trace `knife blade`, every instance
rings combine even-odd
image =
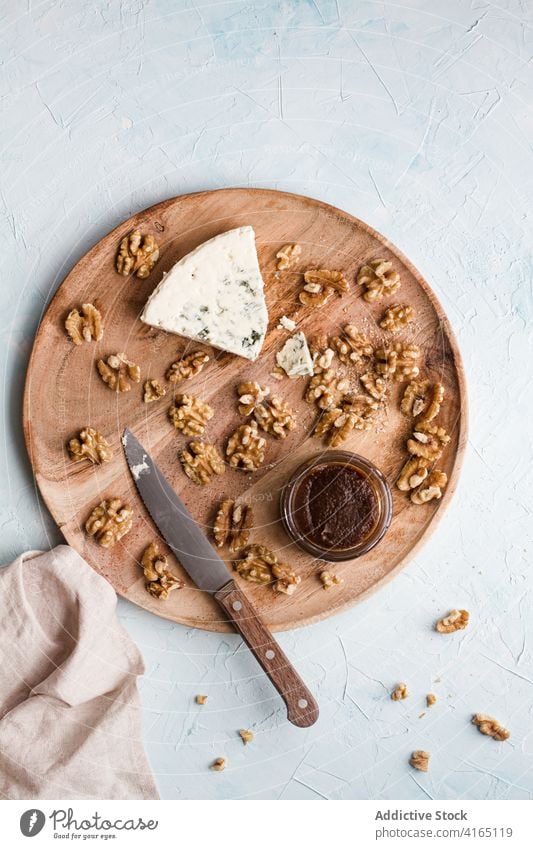
[[[199,588],[213,595],[245,642],[285,702],[289,721],[300,727],[307,727],[315,723],[319,713],[317,703],[247,597],[234,581],[231,573],[156,464],[130,430],[125,429],[122,440],[128,466],[142,501],[172,552]]]

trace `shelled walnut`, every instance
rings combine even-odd
[[[254,411],[255,407],[259,404],[268,396],[270,391],[269,387],[263,387],[258,383],[253,380],[248,382],[243,382],[237,385],[237,392],[239,402],[238,409],[240,414],[244,416],[250,416]]]
[[[348,282],[341,271],[336,270],[318,269],[309,269],[304,274],[304,285],[302,290],[299,295],[299,299],[304,305],[315,307],[323,306],[336,290],[341,295],[349,291],[349,286]]]
[[[223,771],[226,767],[227,763],[226,759],[222,757],[217,757],[210,766],[213,771]]]
[[[246,745],[251,742],[252,742],[254,738],[254,734],[250,730],[244,729],[240,729],[239,732],[239,736],[240,736],[242,740],[244,745]]]
[[[406,386],[401,403],[400,408],[403,413],[412,415],[418,418],[420,423],[432,421],[439,414],[444,395],[444,386],[438,382],[432,384],[427,380],[413,380]]]
[[[226,454],[230,466],[235,467],[241,467],[247,471],[256,471],[264,461],[266,439],[259,435],[256,420],[247,424],[240,425],[229,438],[226,449]]]
[[[372,303],[386,296],[394,294],[400,287],[401,283],[399,273],[394,270],[392,266],[392,262],[381,259],[377,259],[371,261],[360,268],[356,279],[358,284],[363,286],[365,290],[363,297],[365,301]]]
[[[338,354],[340,361],[346,364],[359,362],[364,358],[371,358],[374,353],[374,347],[366,335],[357,329],[355,325],[351,324],[347,324],[343,329],[343,335],[335,336],[331,339],[331,344]]]
[[[411,502],[415,504],[424,504],[434,500],[440,500],[443,491],[447,483],[447,474],[439,470],[433,470],[422,483],[411,492]]]
[[[224,462],[218,451],[214,445],[201,441],[189,442],[188,448],[180,453],[179,458],[185,473],[193,482],[199,485],[205,485],[209,484],[213,475],[219,475],[225,473],[225,467]]]
[[[161,554],[157,543],[151,543],[145,550],[142,556],[141,563],[144,573],[146,590],[155,598],[166,600],[172,590],[183,588],[184,582],[171,573],[168,568],[168,561],[166,556]]]
[[[510,732],[502,726],[500,724],[497,720],[489,716],[482,714],[474,714],[471,721],[478,728],[481,733],[492,738],[497,741],[506,741],[510,736]]]
[[[278,271],[284,271],[289,269],[297,262],[300,257],[302,250],[300,244],[285,244],[276,254],[277,263],[276,267]]]
[[[206,424],[214,416],[214,410],[206,403],[194,396],[186,394],[175,395],[174,404],[169,408],[168,415],[172,423],[176,429],[189,436],[198,436],[204,433]]]
[[[413,307],[406,305],[395,304],[387,308],[382,318],[379,323],[380,327],[387,331],[394,333],[398,332],[406,327],[409,323],[413,321],[415,317],[415,311]]]
[[[319,437],[327,435],[327,444],[331,447],[336,447],[346,441],[353,430],[369,430],[374,423],[379,406],[377,402],[367,396],[360,395],[350,399],[343,400],[340,406],[326,411],[319,420],[312,435]]]
[[[153,403],[166,395],[166,390],[158,379],[152,378],[144,382],[144,392],[143,399],[145,403]]]
[[[232,499],[224,499],[219,506],[213,528],[213,535],[218,548],[228,544],[230,552],[235,552],[243,548],[248,544],[250,533],[254,520],[252,507],[245,504],[236,504]]]
[[[166,379],[173,384],[196,376],[204,367],[209,361],[210,357],[206,352],[200,351],[194,351],[189,354],[185,355],[179,360],[171,364],[166,373]]]
[[[277,561],[276,555],[263,545],[257,544],[252,544],[243,551],[239,559],[234,562],[234,568],[241,577],[253,583],[266,584],[272,582],[272,575],[271,568]]]
[[[285,439],[288,435],[296,426],[296,419],[293,411],[287,402],[277,396],[273,396],[256,406],[253,411],[253,415],[259,427],[265,432],[271,434],[276,438],[281,439]]]
[[[419,347],[413,344],[399,343],[386,343],[375,350],[376,362],[376,372],[383,377],[387,378],[393,377],[395,381],[400,382],[406,380],[411,380],[419,375],[419,370],[417,362],[420,355],[420,351]]]
[[[342,396],[350,387],[350,381],[344,377],[339,377],[334,369],[329,369],[314,375],[309,381],[305,395],[305,400],[310,403],[315,402],[320,409],[330,409],[336,406],[339,402]]]
[[[426,703],[428,707],[432,706],[437,702],[437,698],[435,694],[431,693],[428,693],[426,697]]]
[[[414,431],[412,437],[407,440],[407,449],[410,455],[424,458],[433,461],[439,459],[445,447],[450,441],[450,437],[446,432],[444,428],[438,425],[424,424]]]
[[[409,761],[410,765],[414,768],[420,771],[427,772],[429,764],[430,754],[429,752],[421,750],[417,750],[412,753]]]
[[[78,438],[71,439],[68,444],[68,451],[70,458],[77,463],[87,458],[92,464],[99,464],[110,461],[113,457],[113,453],[107,441],[102,435],[92,427],[88,426],[80,431]]]
[[[108,356],[107,361],[101,359],[97,361],[97,369],[103,381],[114,391],[118,393],[130,391],[131,387],[130,381],[137,383],[140,381],[140,367],[127,359],[126,355],[123,352]]]
[[[326,347],[322,350],[311,350],[314,358],[313,363],[313,371],[314,375],[320,374],[330,369],[335,355],[333,348]]]
[[[407,698],[409,694],[406,683],[399,683],[396,687],[391,694],[391,699],[395,701],[403,700]]]
[[[429,472],[430,461],[422,457],[410,457],[404,464],[396,481],[396,485],[399,490],[407,492],[415,489],[423,483],[428,476]]]
[[[384,400],[387,394],[388,386],[386,380],[378,375],[374,372],[367,372],[360,376],[361,383],[368,394],[375,400],[380,402]]]
[[[72,309],[65,320],[64,325],[68,335],[75,345],[80,345],[84,342],[99,341],[103,338],[103,329],[101,315],[98,309],[93,304],[87,303],[81,306],[81,312],[77,309]]]
[[[333,574],[326,570],[324,570],[319,573],[319,579],[322,585],[323,589],[327,591],[333,587],[343,584],[343,579],[335,574]]]
[[[93,509],[85,524],[85,529],[90,536],[94,536],[99,545],[106,548],[111,547],[130,531],[133,523],[133,511],[129,504],[124,503],[117,497],[104,500]]]
[[[282,593],[288,595],[292,595],[296,591],[297,587],[301,582],[301,577],[287,564],[277,562],[272,565],[272,574],[274,579],[273,590],[278,593]]]
[[[461,610],[453,609],[447,616],[442,618],[436,623],[435,628],[437,632],[446,634],[455,632],[464,629],[468,626],[470,615],[467,610]]]
[[[207,699],[208,699],[207,695],[201,694],[199,694],[195,696],[195,700],[196,704],[200,705],[204,705],[207,703]]]
[[[142,279],[148,277],[159,257],[159,248],[152,234],[142,235],[141,230],[135,230],[121,240],[116,259],[116,271],[123,276],[128,276],[132,274]]]

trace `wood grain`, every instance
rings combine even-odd
[[[126,598],[157,614],[186,625],[221,631],[230,629],[214,599],[194,587],[175,561],[172,567],[188,584],[161,603],[146,594],[139,562],[144,546],[159,537],[135,490],[121,450],[120,435],[128,425],[153,456],[199,523],[209,529],[219,498],[239,496],[253,505],[256,522],[252,539],[275,549],[280,559],[291,562],[304,579],[293,597],[276,596],[269,587],[240,583],[271,630],[283,630],[307,624],[347,608],[394,576],[436,525],[452,495],[457,481],[467,435],[466,390],[461,358],[445,314],[427,283],[405,257],[381,235],[346,213],[310,198],[261,189],[226,189],[170,199],[136,215],[101,240],[76,265],[59,288],[39,327],[28,371],[24,402],[24,433],[35,476],[44,499],[67,541]],[[453,437],[439,465],[449,474],[449,484],[442,500],[422,506],[411,505],[405,495],[393,489],[393,521],[387,535],[373,551],[357,560],[335,566],[335,572],[345,578],[342,587],[324,592],[317,576],[323,566],[290,542],[280,522],[278,505],[280,489],[297,465],[324,448],[318,440],[309,438],[315,412],[303,400],[305,380],[275,382],[270,376],[275,355],[289,334],[276,327],[283,313],[295,320],[308,337],[321,332],[335,333],[349,320],[376,337],[383,335],[376,322],[391,301],[412,304],[417,312],[416,324],[405,336],[422,347],[422,373],[445,384],[446,400],[439,420]],[[269,311],[269,330],[260,360],[253,364],[231,355],[211,350],[212,360],[196,378],[186,382],[187,390],[209,402],[217,410],[205,436],[221,446],[240,420],[236,408],[235,383],[254,378],[288,400],[297,412],[299,426],[284,440],[269,439],[265,467],[252,474],[229,469],[208,487],[198,488],[185,477],[176,456],[188,441],[174,430],[166,417],[172,394],[151,405],[142,404],[142,383],[124,395],[115,395],[100,380],[95,365],[97,359],[122,350],[142,368],[142,378],[162,377],[170,363],[193,344],[142,324],[138,319],[146,300],[166,271],[189,250],[222,231],[247,224],[254,226]],[[402,287],[394,298],[369,306],[353,282],[349,296],[332,300],[325,309],[313,311],[298,302],[301,271],[308,267],[342,268],[351,282],[364,260],[389,257],[401,274]],[[395,386],[380,432],[357,433],[343,446],[373,460],[392,485],[403,460],[409,422],[398,410],[399,386]],[[123,496],[135,509],[134,529],[112,550],[101,549],[82,529],[91,508],[105,496]],[[118,241],[134,227],[153,234],[161,246],[161,259],[148,279],[122,278],[113,267]],[[99,467],[71,463],[65,450],[66,441],[89,423],[107,436],[116,452],[112,462]],[[94,302],[102,312],[105,330],[102,341],[74,347],[63,330],[63,320],[70,309],[84,302]],[[296,270],[276,274],[274,253],[287,241],[302,244],[302,258]]]

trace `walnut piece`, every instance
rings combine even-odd
[[[208,699],[207,695],[199,694],[200,695],[196,695],[195,700],[196,703],[200,705],[204,705],[207,703],[207,699]]]
[[[419,418],[419,423],[432,421],[439,413],[444,396],[444,386],[438,382],[432,384],[427,380],[413,380],[406,386],[400,406],[401,411],[408,415],[412,415]]]
[[[238,574],[245,579],[253,583],[267,584],[271,582],[272,578],[271,568],[277,561],[276,555],[263,545],[257,544],[252,544],[245,549],[242,553],[239,560],[234,562],[234,567]]]
[[[415,311],[413,307],[406,305],[395,304],[387,308],[382,318],[379,323],[380,327],[387,331],[395,333],[405,328],[408,324],[414,320],[415,316]]]
[[[251,506],[244,504],[236,504],[232,499],[224,499],[219,506],[213,528],[213,535],[218,548],[228,544],[230,552],[235,552],[245,547],[248,543],[250,531],[253,526],[253,511]]]
[[[137,383],[140,381],[140,367],[132,362],[129,361],[124,353],[116,353],[118,354],[108,356],[107,361],[101,359],[97,361],[97,369],[103,381],[114,391],[118,393],[130,391],[131,387],[130,381]]]
[[[333,337],[330,342],[335,349],[341,361],[346,364],[359,362],[364,358],[369,358],[373,356],[374,352],[374,347],[366,335],[358,330],[354,324],[347,324],[343,329],[343,335]]]
[[[209,355],[205,352],[201,351],[193,351],[172,364],[168,369],[166,373],[166,378],[169,382],[174,383],[196,376],[204,367],[210,359]]]
[[[323,588],[327,591],[335,586],[340,585],[344,582],[342,578],[325,570],[319,573],[319,578],[322,584]]]
[[[348,379],[343,377],[338,377],[335,369],[328,369],[323,372],[316,374],[311,378],[308,384],[305,395],[305,400],[310,403],[315,402],[319,408],[324,410],[331,409],[338,405],[343,395],[350,387],[350,383]]]
[[[225,473],[225,467],[224,462],[218,451],[214,445],[201,441],[190,442],[188,448],[180,453],[179,458],[185,473],[193,482],[199,485],[206,485],[210,483],[211,479],[214,474],[219,475]]]
[[[223,771],[226,767],[227,763],[226,759],[222,757],[218,757],[212,763],[210,768],[214,771]]]
[[[396,687],[391,694],[391,699],[395,701],[403,700],[407,698],[409,694],[406,683],[399,683]]]
[[[414,768],[421,771],[426,772],[428,771],[429,760],[430,758],[430,753],[426,751],[421,750],[417,750],[412,753],[409,761],[410,765]]]
[[[442,426],[434,425],[429,425],[425,424],[419,426],[413,433],[412,437],[407,440],[407,450],[411,455],[424,458],[433,461],[439,459],[445,447],[450,441],[450,437]]]
[[[402,491],[410,491],[421,485],[425,481],[428,476],[429,472],[430,461],[422,457],[410,457],[403,466],[396,481],[397,488]]]
[[[80,431],[78,438],[71,439],[68,444],[68,453],[73,461],[77,462],[87,459],[94,464],[99,464],[110,461],[113,457],[113,453],[107,441],[102,435],[92,427],[88,426]]]
[[[367,396],[360,395],[350,399],[344,399],[340,406],[327,411],[322,415],[314,429],[313,435],[319,437],[327,434],[327,444],[331,447],[336,447],[348,439],[353,430],[370,430],[374,422],[379,406],[377,402]]]
[[[386,380],[378,375],[374,372],[367,372],[360,376],[361,383],[368,394],[376,401],[382,401],[386,398],[388,388]]]
[[[437,632],[446,634],[455,632],[464,629],[468,626],[470,615],[467,610],[462,610],[454,609],[446,616],[437,621],[435,628]]]
[[[98,309],[90,303],[82,304],[81,312],[76,309],[71,310],[65,320],[64,325],[68,335],[75,345],[80,345],[84,342],[97,341],[101,340],[103,335],[103,329],[101,315]]]
[[[291,595],[296,591],[297,587],[301,582],[301,577],[297,575],[289,565],[283,563],[277,562],[272,565],[272,576],[276,579],[273,584],[273,590],[276,592]]]
[[[248,416],[252,414],[256,406],[262,402],[269,394],[269,387],[263,387],[258,383],[254,381],[244,382],[237,385],[237,393],[239,397],[239,404],[238,409],[240,414],[244,416]]]
[[[299,259],[302,250],[300,244],[285,244],[276,254],[277,263],[276,267],[278,271],[285,271],[292,267]]]
[[[256,406],[253,411],[253,415],[256,422],[263,431],[272,435],[278,439],[285,439],[288,435],[296,426],[296,419],[293,411],[287,402],[277,396],[273,396],[262,403]]]
[[[156,401],[166,395],[166,389],[162,385],[158,379],[152,378],[144,382],[144,392],[143,399],[145,403],[151,403]]]
[[[242,740],[244,745],[246,745],[251,742],[252,742],[254,738],[254,734],[250,730],[244,729],[240,729],[239,734]]]
[[[241,467],[247,471],[254,471],[258,469],[264,460],[266,440],[259,435],[256,420],[246,424],[240,425],[229,438],[227,443],[226,452],[230,466],[235,467]]]
[[[500,723],[495,719],[489,716],[482,714],[474,714],[471,721],[479,730],[484,735],[489,736],[498,741],[506,741],[510,736],[510,732],[499,724]]]
[[[397,343],[386,343],[375,350],[376,361],[375,368],[377,373],[385,378],[393,377],[395,381],[400,382],[406,380],[411,380],[419,375],[419,368],[416,363],[420,355],[420,348],[414,344]]]
[[[329,347],[325,347],[324,350],[312,350],[313,356],[314,375],[320,374],[330,369],[335,355],[335,350]]]
[[[433,500],[441,500],[443,490],[447,483],[447,474],[435,468],[422,483],[411,492],[411,502],[415,504],[422,504],[427,503]]]
[[[145,588],[154,598],[166,600],[172,590],[180,589],[184,586],[184,582],[169,571],[167,557],[161,554],[157,543],[151,543],[144,551],[141,561],[145,579]]]
[[[358,284],[363,286],[365,290],[363,297],[365,301],[372,303],[386,296],[393,295],[400,287],[401,283],[399,273],[392,269],[392,262],[381,259],[376,259],[362,266],[358,272],[356,280]]]
[[[437,699],[436,695],[432,693],[428,693],[426,697],[426,703],[428,707],[432,706],[436,703]]]
[[[133,511],[129,504],[124,503],[117,497],[104,500],[93,509],[85,524],[85,529],[90,536],[94,536],[99,545],[106,548],[111,547],[130,531],[133,523]]]
[[[169,409],[168,414],[171,421],[176,429],[189,436],[198,436],[204,433],[206,424],[214,416],[214,410],[206,403],[194,396],[186,394],[179,394],[175,396],[174,403]]]
[[[304,285],[302,290],[299,295],[299,299],[303,305],[315,307],[323,306],[335,291],[341,294],[345,293],[349,291],[349,285],[342,272],[337,270],[333,271],[325,269],[309,269],[304,274]]]
[[[143,279],[148,277],[159,257],[159,248],[153,236],[149,234],[143,236],[139,230],[134,230],[130,234],[123,238],[120,244],[116,259],[116,271],[123,276],[128,276],[133,273],[139,278]]]

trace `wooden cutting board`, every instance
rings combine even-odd
[[[256,529],[251,540],[265,543],[297,569],[304,579],[293,597],[274,594],[270,588],[240,582],[272,630],[285,630],[313,622],[349,607],[395,575],[434,528],[455,490],[467,435],[465,379],[458,347],[440,304],[420,274],[395,247],[363,222],[331,206],[306,197],[260,189],[225,189],[173,198],[135,215],[96,244],[75,266],[59,288],[39,327],[28,371],[24,402],[24,431],[30,458],[42,496],[68,542],[126,598],[158,615],[191,626],[220,631],[229,630],[211,597],[195,588],[172,557],[173,571],[185,578],[188,585],[165,601],[154,600],[145,590],[139,560],[146,545],[159,537],[133,486],[121,448],[120,436],[127,425],[149,450],[198,522],[208,529],[221,496],[240,496],[253,505]],[[325,567],[291,543],[279,522],[279,489],[299,463],[323,449],[322,442],[309,436],[316,412],[302,399],[307,379],[275,381],[270,377],[275,355],[289,334],[276,326],[282,314],[294,319],[309,338],[318,333],[336,334],[348,320],[378,339],[384,335],[377,323],[385,307],[396,301],[416,308],[417,321],[403,337],[421,346],[421,373],[445,384],[446,396],[439,420],[452,436],[440,464],[450,479],[443,500],[416,507],[392,485],[404,459],[410,421],[398,411],[399,386],[395,384],[385,416],[376,432],[356,432],[343,447],[369,458],[386,474],[393,492],[394,516],[390,530],[376,549],[357,560],[333,566],[345,584],[324,592],[317,575]],[[210,349],[210,364],[183,388],[209,402],[216,411],[205,436],[222,448],[227,437],[241,420],[237,412],[235,386],[239,380],[258,380],[289,401],[297,413],[298,427],[284,440],[269,439],[265,467],[252,474],[231,469],[202,489],[185,478],[177,455],[188,439],[174,430],[166,416],[173,392],[151,405],[142,402],[142,382],[149,377],[163,378],[169,365],[194,344],[142,324],[138,319],[144,304],[165,271],[190,250],[218,233],[243,225],[254,226],[270,318],[269,331],[258,363]],[[84,533],[84,524],[92,508],[104,497],[121,496],[135,508],[134,529],[111,550],[103,549]],[[125,278],[116,273],[114,263],[120,238],[135,228],[154,235],[160,246],[160,259],[149,279]],[[342,269],[351,283],[351,293],[315,311],[298,303],[302,270],[313,267]],[[366,304],[354,280],[358,268],[369,259],[390,258],[401,275],[402,287],[396,295],[374,305]],[[114,461],[100,466],[71,462],[65,450],[66,442],[89,424],[107,436],[114,450]],[[102,312],[105,330],[102,341],[75,346],[68,340],[62,324],[70,309],[92,301]],[[121,351],[142,368],[142,381],[120,396],[103,384],[96,370],[96,359]],[[301,260],[293,271],[276,273],[275,253],[285,242],[302,245]]]

